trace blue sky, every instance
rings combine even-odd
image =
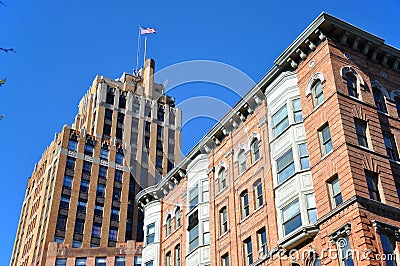
[[[323,11],[327,12],[349,22],[385,39],[388,44],[400,47],[398,15],[400,11],[400,3],[396,0],[382,0],[378,3],[365,1],[254,1],[147,1],[117,1],[89,0],[82,1],[18,0],[2,0],[7,6],[0,5],[0,47],[13,47],[18,53],[0,53],[0,78],[7,77],[7,84],[0,88],[0,114],[6,115],[0,122],[0,160],[1,164],[0,179],[3,183],[0,189],[0,236],[0,265],[8,265],[27,179],[43,151],[63,125],[71,123],[77,111],[77,105],[97,73],[114,79],[135,68],[138,24],[157,28],[158,33],[150,37],[147,55],[156,59],[156,68],[161,69],[180,62],[203,59],[221,62],[239,69],[255,81],[259,80],[272,65],[275,58]],[[205,83],[191,83],[174,88],[170,93],[177,98],[178,103],[197,96],[221,99],[230,106],[240,98],[234,93],[221,86]],[[188,151],[208,130],[214,123],[212,119],[199,117],[185,124],[183,131],[183,152]]]

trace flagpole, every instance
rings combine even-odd
[[[139,24],[138,35],[138,40],[137,49],[136,60],[136,64],[135,73],[139,72],[138,71],[139,58],[140,44],[141,27]]]
[[[144,49],[144,61],[143,68],[145,65],[146,58],[147,44],[147,37],[148,39],[147,35],[145,38]]]

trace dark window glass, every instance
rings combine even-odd
[[[264,204],[263,195],[263,190],[261,180],[258,180],[254,185],[254,191],[255,205],[255,209],[259,208],[260,207]]]
[[[60,201],[60,208],[63,209],[68,209],[69,207],[70,198],[69,197],[61,196]]]
[[[72,157],[67,157],[66,164],[66,168],[69,169],[74,169],[75,165],[75,163],[76,159]]]
[[[228,219],[227,208],[225,207],[223,207],[220,211],[221,230],[221,235],[227,232],[228,228]]]
[[[107,91],[106,98],[106,103],[108,104],[112,104],[113,106],[114,102],[114,93],[112,89],[108,89]]]
[[[77,208],[78,212],[82,212],[82,213],[86,212],[87,202],[79,200],[78,202],[78,206]]]
[[[111,227],[109,231],[109,240],[113,241],[117,241],[118,233],[118,228]]]
[[[349,73],[347,73],[345,77],[346,83],[347,83],[347,87],[349,95],[354,97],[358,98],[357,83],[357,79],[353,74]]]
[[[94,146],[89,144],[87,144],[85,145],[84,154],[89,156],[93,156]]]
[[[295,123],[297,123],[303,121],[302,110],[300,99],[295,99],[292,101],[293,107],[293,114]]]
[[[355,119],[354,118],[357,137],[358,142],[360,146],[368,148],[367,133],[367,123],[364,121],[359,119]]]
[[[75,224],[75,233],[79,234],[83,234],[84,228],[84,226],[85,220],[81,219],[76,219]]]
[[[83,163],[83,167],[82,172],[88,174],[92,173],[91,172],[92,163],[87,161],[84,161]]]
[[[100,158],[104,160],[108,160],[108,156],[109,152],[108,149],[106,149],[102,148],[100,151]]]
[[[111,125],[105,124],[104,123],[103,130],[103,135],[108,136],[112,135],[111,134]]]
[[[384,132],[383,135],[384,143],[386,148],[387,156],[392,160],[399,160],[398,152],[397,150],[397,146],[394,137],[391,133]]]
[[[267,237],[265,228],[263,228],[258,231],[257,232],[258,242],[259,252],[260,256],[264,256],[268,254]]]
[[[101,229],[102,225],[97,223],[93,223],[92,230],[92,236],[96,237],[100,237],[101,233]]]
[[[279,183],[281,183],[288,179],[290,177],[295,173],[295,166],[293,158],[293,154],[292,149],[290,149],[280,157],[278,158],[277,163],[277,169],[278,179]]]
[[[67,260],[66,258],[58,258],[57,257],[55,266],[66,266]]]
[[[282,209],[282,217],[283,221],[282,222],[284,229],[284,234],[286,235],[292,232],[298,228],[302,226],[301,216],[300,212],[300,208],[298,199],[293,202],[287,206]]]
[[[322,85],[320,80],[319,80],[315,82],[312,88],[312,92],[313,98],[314,107],[316,107],[320,105],[324,100],[324,97]]]
[[[259,148],[259,143],[258,139],[254,139],[251,145],[252,162],[253,162],[257,161],[260,157]]]
[[[67,217],[68,216],[60,215],[59,214],[57,221],[56,228],[59,230],[64,230],[66,229]]]
[[[119,108],[125,109],[126,105],[126,96],[122,94],[121,94],[119,98]]]
[[[121,190],[119,189],[114,188],[113,195],[113,200],[118,201],[120,201],[121,195]]]
[[[370,198],[371,199],[378,201],[380,201],[381,200],[379,191],[378,186],[378,175],[375,173],[369,171],[365,171],[368,190]]]
[[[333,149],[333,147],[331,137],[330,129],[328,124],[327,124],[321,128],[319,132],[320,137],[321,147],[322,156],[324,156],[331,152]]]
[[[78,142],[74,140],[69,140],[68,146],[68,150],[73,151],[77,151],[77,148]]]
[[[340,185],[339,180],[337,177],[331,181],[330,186],[330,191],[332,199],[332,207],[334,208],[339,205],[343,202],[342,197]]]
[[[385,102],[384,97],[381,91],[377,89],[373,89],[373,94],[376,107],[376,108],[378,111],[387,112]]]
[[[379,233],[383,251],[384,255],[385,253],[385,258],[386,266],[396,266],[398,265],[396,261],[396,242],[394,238],[396,236],[392,235],[390,235],[383,233]]]
[[[250,215],[249,201],[248,194],[247,190],[246,190],[242,192],[240,196],[241,197],[242,215],[242,219],[243,219]]]
[[[95,261],[95,266],[106,266],[106,258],[104,257],[100,257],[102,258],[96,258]]]
[[[245,265],[251,265],[253,263],[253,259],[252,242],[250,237],[243,242],[244,247],[245,259]]]
[[[80,191],[86,193],[88,193],[89,187],[89,182],[84,180],[81,181]]]
[[[108,168],[106,166],[100,165],[99,170],[99,177],[101,177],[106,178],[107,174],[107,172]]]
[[[120,153],[116,153],[116,157],[115,161],[117,164],[121,164],[122,166],[124,158],[124,154]]]
[[[99,184],[97,186],[96,196],[99,197],[104,197],[105,195],[105,189],[106,189],[105,185]]]
[[[299,144],[299,150],[300,162],[301,168],[302,170],[311,168],[310,167],[310,163],[309,159],[307,146],[306,143]]]
[[[95,205],[94,212],[95,216],[102,217],[103,215],[103,206],[97,205]]]
[[[63,187],[68,188],[70,189],[72,186],[72,177],[70,176],[64,176],[63,185]]]
[[[115,170],[115,174],[114,179],[115,181],[122,182],[123,172],[124,171],[119,170]]]
[[[146,244],[150,244],[154,242],[155,238],[155,225],[153,222],[151,225],[150,223],[147,227],[146,240]]]

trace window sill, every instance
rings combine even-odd
[[[330,152],[321,157],[320,161],[322,161],[323,160],[331,154],[332,154],[334,150],[333,148]]]
[[[278,139],[283,135],[291,128],[294,126],[301,124],[303,124],[303,120],[299,122],[295,122],[291,124],[280,133],[277,135],[272,137],[270,141],[270,143],[271,143]]]
[[[227,231],[222,234],[218,237],[218,241],[219,240],[227,236],[229,231],[228,229]]]
[[[240,220],[239,224],[240,224],[246,221],[246,219],[247,221],[250,216],[251,216],[251,212],[249,215],[244,218]]]
[[[399,164],[400,166],[400,161],[391,159],[387,159],[392,163]]]

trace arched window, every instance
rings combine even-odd
[[[375,88],[373,88],[373,94],[376,107],[378,111],[386,112],[386,107],[383,94],[379,89]]]
[[[345,78],[347,85],[347,87],[349,95],[358,98],[359,96],[358,91],[357,80],[356,76],[352,73],[351,72],[347,72],[344,78]]]
[[[178,206],[175,211],[175,228],[177,228],[181,226],[181,214],[180,209]]]
[[[221,168],[218,173],[218,179],[219,187],[219,191],[222,191],[225,187],[226,189],[226,171],[225,167],[221,167]]]
[[[246,169],[246,157],[245,152],[244,150],[240,150],[239,154],[238,155],[239,170],[239,174],[242,174]]]
[[[258,139],[255,138],[252,142],[251,144],[251,148],[252,162],[254,162],[258,160],[260,158],[259,151]]]
[[[166,235],[168,236],[170,235],[172,230],[172,225],[171,216],[172,215],[168,214],[166,220]]]
[[[240,194],[241,199],[241,203],[242,219],[243,219],[250,215],[250,212],[249,201],[247,189]]]
[[[315,81],[312,87],[311,92],[313,97],[313,101],[314,107],[316,107],[321,104],[324,100],[324,97],[322,85],[320,80],[316,80],[318,81]]]

